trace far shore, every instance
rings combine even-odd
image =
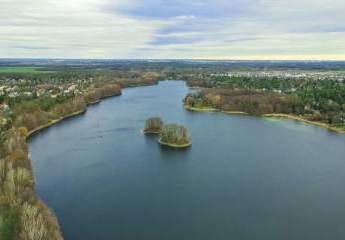
[[[102,98],[86,103],[86,108],[82,110],[78,111],[72,113],[57,119],[52,120],[50,121],[46,124],[40,126],[28,132],[26,139],[29,139],[33,134],[38,132],[49,127],[58,123],[64,120],[75,116],[80,115],[86,112],[87,112],[87,107],[93,105],[99,104],[100,103],[104,100],[108,98],[119,96],[123,95],[122,94],[122,92],[118,93],[117,93],[104,96]],[[126,86],[123,88],[136,87],[144,86],[148,86],[151,84],[140,84],[136,85],[134,84],[130,86]]]
[[[307,124],[317,126],[334,132],[341,133],[345,133],[345,129],[340,128],[332,126],[328,124],[322,122],[312,121],[306,119],[301,116],[291,114],[275,113],[270,114],[265,114],[260,117],[267,118],[275,118],[288,119],[302,122]],[[68,118],[83,114],[87,111],[87,107],[86,109],[72,113],[58,119],[52,120],[48,123],[38,127],[28,132],[27,139],[34,134],[42,130],[62,121]],[[238,111],[225,111],[210,107],[204,107],[200,108],[188,106],[189,105],[184,105],[184,108],[191,111],[202,112],[220,112],[225,114],[234,115],[250,115],[244,112]],[[163,145],[174,147],[187,147],[191,145],[190,143],[188,146],[182,145],[177,145],[159,142]],[[107,96],[103,98],[93,102],[88,103],[87,106],[100,103],[103,99],[111,97],[111,96]],[[144,134],[159,134],[159,132],[151,131],[143,131]],[[112,95],[117,96],[119,95]]]
[[[297,116],[292,114],[273,113],[271,114],[267,114],[261,115],[261,117],[268,118],[275,118],[288,119],[298,121],[305,123],[309,125],[312,125],[327,129],[334,132],[341,133],[345,133],[345,129],[332,126],[328,124],[322,122],[312,121],[306,119],[301,116]],[[243,115],[248,115],[250,114],[244,112],[238,111],[223,111],[215,108],[209,107],[202,108],[192,107],[184,104],[184,108],[191,111],[202,112],[221,112],[226,114]]]

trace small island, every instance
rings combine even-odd
[[[158,117],[153,117],[148,119],[147,119],[145,123],[145,127],[143,131],[146,134],[159,134],[161,132],[163,125],[163,121]]]
[[[170,124],[168,125],[164,125],[160,133],[159,144],[167,146],[177,148],[185,148],[191,146],[191,141],[188,129],[180,125],[174,124]]]

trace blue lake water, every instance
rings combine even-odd
[[[38,195],[54,210],[59,220],[65,239],[70,240],[105,239],[134,240],[251,240],[255,239],[272,240],[332,240],[345,239],[345,135],[333,133],[324,129],[288,120],[272,120],[252,117],[227,115],[220,113],[200,113],[183,110],[182,99],[189,90],[182,81],[164,81],[155,86],[124,89],[122,96],[107,99],[97,105],[89,107],[87,113],[64,121],[37,134],[30,139],[30,156],[32,160]],[[141,135],[146,118],[159,115],[166,123],[177,123],[185,125],[190,131],[193,144],[192,148],[175,150],[161,147],[157,142],[157,138]]]

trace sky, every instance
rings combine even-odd
[[[345,0],[151,0],[0,0],[0,58],[73,58],[104,59],[235,59],[264,60],[345,60]]]

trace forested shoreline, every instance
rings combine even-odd
[[[243,113],[256,116],[278,117],[289,118],[328,128],[340,132],[345,132],[345,93],[343,83],[339,83],[339,88],[329,89],[313,87],[315,88],[305,90],[297,88],[292,92],[284,91],[282,87],[272,90],[264,90],[253,83],[253,87],[245,86],[241,84],[227,83],[208,85],[203,82],[192,81],[190,85],[194,87],[200,87],[195,91],[190,93],[185,97],[184,102],[185,107],[191,110],[203,111],[201,110],[221,111],[231,113]],[[322,91],[331,91],[332,93],[328,95]],[[255,80],[250,81],[255,82]]]
[[[0,73],[0,236],[1,240],[14,239],[38,240],[43,239],[63,239],[55,214],[36,197],[34,186],[34,180],[26,140],[29,135],[36,131],[49,126],[67,117],[85,112],[89,104],[97,103],[103,98],[120,95],[121,88],[156,84],[162,79],[185,80],[188,86],[197,88],[185,97],[184,103],[187,108],[198,110],[211,110],[235,113],[244,113],[257,116],[290,117],[344,132],[345,110],[345,75],[340,69],[312,70],[306,73],[298,69],[291,75],[290,70],[280,67],[267,73],[265,65],[255,68],[248,66],[244,69],[221,63],[217,64],[168,62],[164,63],[131,63],[121,62],[116,65],[50,66],[41,67],[39,72],[22,73]]]
[[[22,239],[35,240],[46,239],[53,240],[63,239],[58,222],[54,214],[45,204],[40,201],[35,192],[34,183],[34,177],[32,171],[31,162],[28,156],[28,145],[26,140],[29,135],[37,130],[47,127],[67,117],[87,111],[86,110],[88,105],[99,101],[108,97],[120,95],[123,87],[139,86],[157,84],[158,80],[156,78],[131,80],[129,79],[106,81],[96,84],[92,87],[88,88],[83,94],[79,95],[71,96],[61,101],[52,101],[48,104],[39,98],[27,101],[22,101],[18,102],[11,108],[10,119],[7,124],[3,125],[1,130],[0,155],[0,231],[1,239]]]

